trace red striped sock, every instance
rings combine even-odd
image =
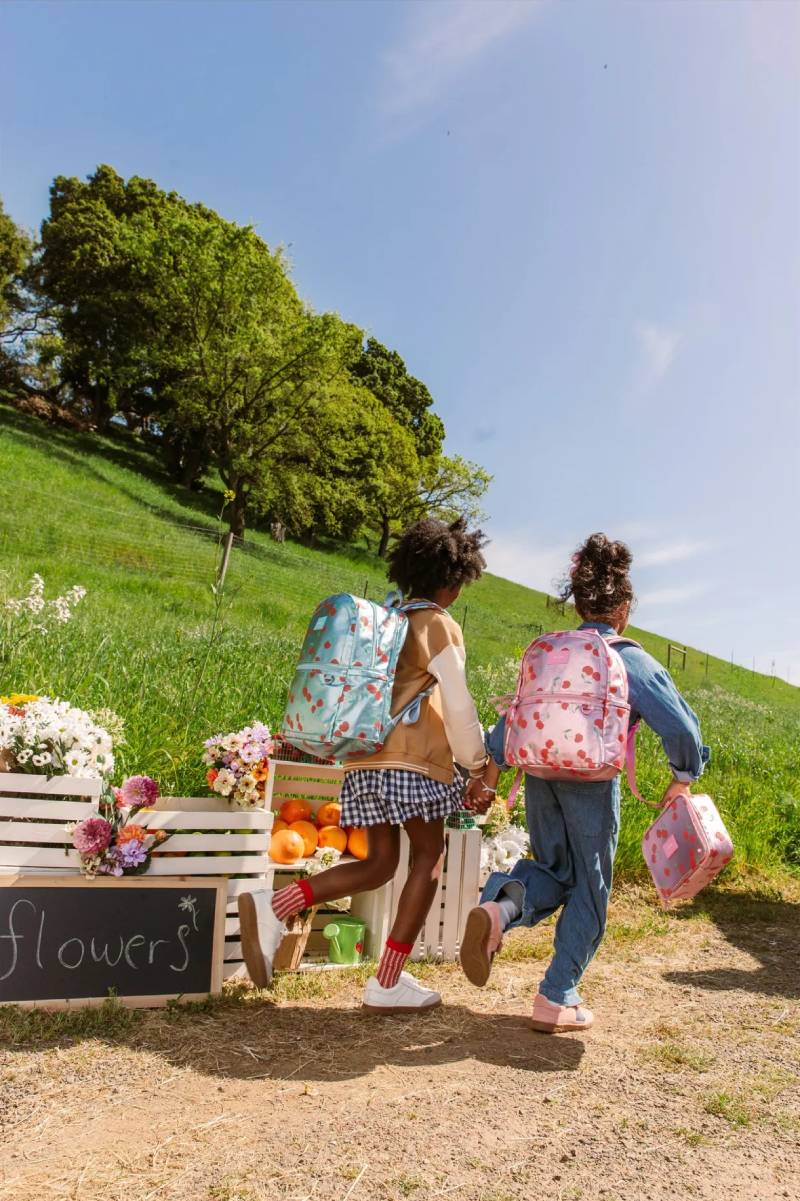
[[[275,915],[280,921],[284,922],[314,904],[313,892],[309,880],[303,879],[294,882],[274,893],[272,900],[272,908]]]
[[[383,953],[376,972],[378,983],[384,988],[393,988],[397,983],[406,961],[412,950],[412,944],[399,943],[391,938],[387,938]]]

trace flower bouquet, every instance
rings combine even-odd
[[[514,824],[507,827],[482,840],[480,882],[482,887],[493,871],[510,872],[519,860],[530,856],[530,840],[527,832]]]
[[[82,874],[88,878],[103,875],[118,876],[140,874],[148,870],[152,850],[169,838],[169,833],[162,830],[150,831],[135,823],[135,815],[145,808],[153,806],[158,798],[158,785],[148,776],[134,776],[126,780],[120,788],[114,788],[100,800],[98,813],[69,828],[74,846],[80,857]]]
[[[260,722],[255,722],[241,730],[227,735],[215,735],[204,742],[203,762],[208,766],[207,781],[213,791],[226,798],[234,808],[260,808],[264,802],[265,784],[268,772],[268,761],[273,749],[273,739],[267,726]]]
[[[68,702],[43,696],[13,694],[7,697],[0,697],[0,753],[5,769],[25,773],[41,773],[50,776],[61,774],[88,779],[107,779],[113,770],[114,762],[112,734],[99,722],[99,717],[110,718],[119,723],[115,715],[108,713],[100,715],[71,706]]]

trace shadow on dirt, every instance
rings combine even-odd
[[[703,990],[739,990],[790,999],[800,998],[800,903],[776,898],[766,892],[763,896],[712,891],[702,894],[674,916],[690,919],[700,916],[709,918],[731,944],[755,958],[760,965],[751,969],[727,967],[689,972],[666,972],[664,978],[673,983],[695,986]]]
[[[218,1079],[344,1082],[366,1076],[385,1065],[400,1069],[434,1069],[447,1065],[484,1063],[538,1074],[576,1071],[584,1054],[584,1043],[574,1035],[548,1036],[532,1031],[525,1015],[477,1013],[459,1005],[446,1005],[424,1016],[366,1017],[359,1008],[305,1005],[276,1006],[271,1000],[252,998],[248,1002],[223,999],[208,1010],[154,1011],[149,1014],[113,1011],[90,1032],[77,1010],[74,1031],[58,1022],[57,1015],[40,1014],[40,1022],[20,1012],[15,1022],[15,1035],[5,1050],[25,1053],[40,1048],[75,1044],[93,1036],[117,1047],[125,1045]]]

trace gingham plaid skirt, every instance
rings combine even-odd
[[[342,826],[366,827],[381,824],[401,825],[412,818],[420,818],[424,821],[440,820],[463,807],[464,785],[457,772],[453,784],[448,785],[432,779],[421,773],[399,769],[359,769],[346,772],[340,797],[341,811],[340,822]]]

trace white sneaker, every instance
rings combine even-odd
[[[363,1009],[367,1012],[375,1014],[410,1013],[435,1008],[441,1004],[441,997],[438,992],[424,987],[412,976],[406,972],[402,972],[397,984],[391,988],[385,988],[380,985],[376,977],[371,977],[366,983],[363,1000]]]
[[[275,916],[272,907],[273,890],[259,890],[239,895],[238,910],[240,922],[240,938],[244,960],[252,982],[259,988],[266,988],[272,982],[274,957],[287,930],[287,926]]]

